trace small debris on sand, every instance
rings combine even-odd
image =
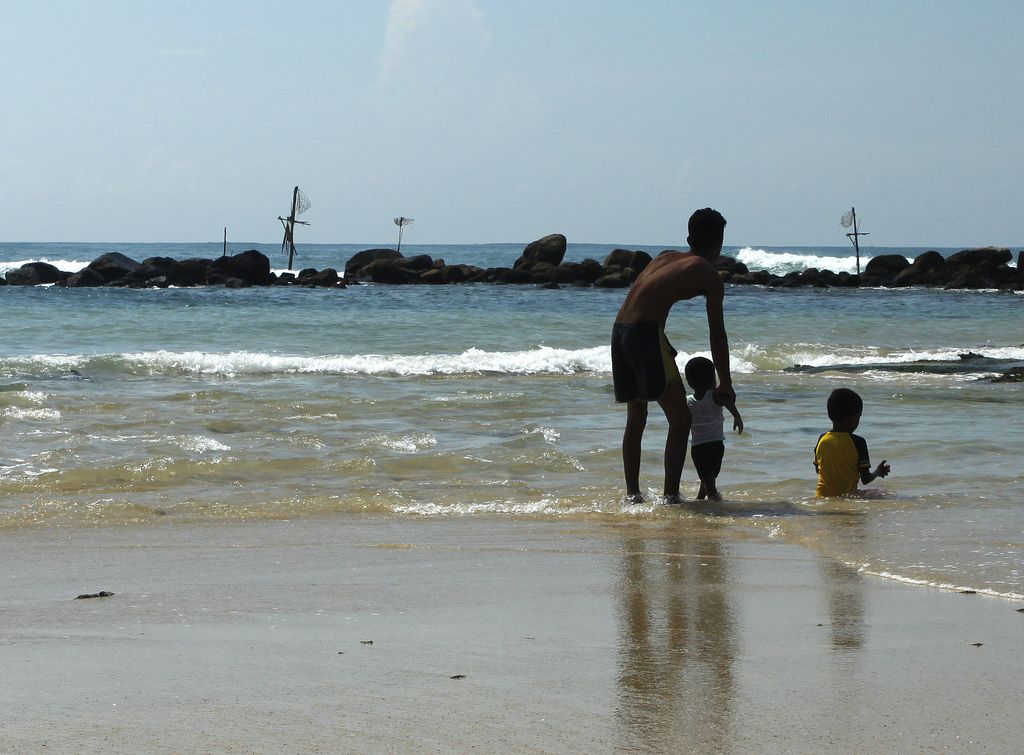
[[[362,640],[361,639],[360,644],[367,645],[373,645],[373,640]]]
[[[451,676],[450,679],[454,680],[458,680],[466,678],[467,677],[463,674],[458,674]]]
[[[75,599],[84,599],[101,598],[110,597],[116,594],[110,591],[100,591],[100,592],[89,594],[82,594],[78,595]]]

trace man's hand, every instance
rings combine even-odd
[[[727,406],[735,404],[736,399],[736,395],[734,390],[730,384],[720,384],[714,391],[715,398],[717,403],[722,406]]]
[[[882,461],[876,468],[873,474],[877,477],[885,477],[890,473],[891,469],[886,460],[882,460]]]

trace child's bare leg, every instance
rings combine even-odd
[[[723,500],[717,488],[714,480],[709,481],[703,481],[701,486],[705,491],[709,500],[717,502]]]
[[[698,500],[703,500],[707,497],[707,493],[703,481],[701,481],[699,489],[696,498]]]

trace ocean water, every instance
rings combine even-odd
[[[497,516],[694,523],[741,537],[760,535],[798,543],[869,573],[907,582],[1024,598],[1021,410],[1024,385],[989,383],[991,375],[1024,362],[1024,298],[1015,293],[982,291],[727,288],[726,314],[738,400],[748,431],[730,436],[719,486],[727,501],[714,509],[659,504],[664,420],[655,409],[645,438],[642,482],[652,494],[644,505],[623,502],[619,443],[625,413],[612,396],[608,339],[623,290],[471,285],[429,287],[358,285],[342,290],[273,288],[87,289],[0,287],[0,433],[0,528],[114,526],[121,524],[357,513],[402,517]],[[839,385],[855,388],[866,400],[861,429],[874,463],[887,458],[894,471],[862,499],[815,501],[812,450],[819,433],[828,428],[825,399]],[[45,260],[74,271],[105,251],[120,251],[135,258],[218,256],[221,244],[0,244],[0,274],[29,260]],[[809,267],[854,270],[850,248],[726,248],[753,269],[781,272]],[[681,361],[708,351],[703,305],[695,301],[677,304],[666,328]],[[511,265],[523,244],[404,246],[404,251],[481,265]],[[338,268],[364,245],[301,245],[295,267]],[[603,258],[615,245],[570,244],[566,259]],[[275,244],[231,244],[233,251],[259,247],[280,271],[285,262]],[[913,257],[922,249],[869,249],[861,258],[894,251]],[[691,464],[684,471],[684,493],[697,491]]]

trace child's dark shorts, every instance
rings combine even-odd
[[[723,441],[711,441],[691,447],[691,456],[699,479],[715,481],[721,470],[721,466],[724,455],[725,446]]]

